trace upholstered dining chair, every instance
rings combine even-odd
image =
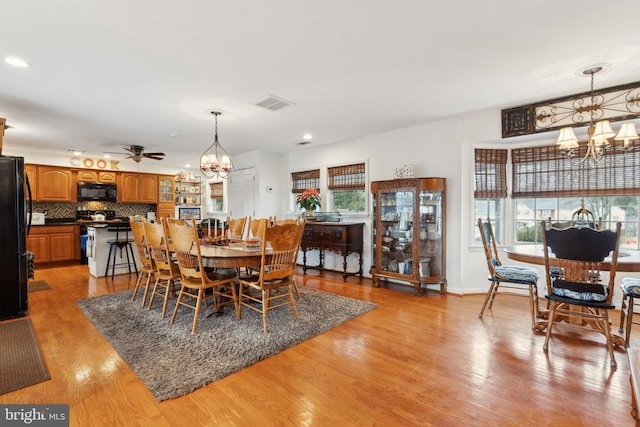
[[[490,285],[480,312],[478,317],[482,318],[486,308],[492,309],[493,303],[500,288],[519,291],[527,290],[529,299],[531,324],[531,329],[537,329],[537,325],[536,319],[541,316],[539,309],[537,283],[539,276],[538,271],[534,268],[511,265],[503,265],[500,260],[494,233],[490,221],[483,221],[480,217],[477,222],[479,229],[484,249],[489,274],[488,278]],[[521,293],[514,293],[520,296]]]
[[[163,302],[161,316],[163,319],[166,314],[166,310],[169,298],[173,295],[175,297],[179,291],[179,283],[180,275],[179,268],[176,262],[171,259],[171,253],[168,245],[168,241],[166,229],[166,221],[153,223],[145,220],[144,224],[147,240],[155,267],[155,275],[156,279],[151,294],[148,309],[152,308],[155,297],[160,297]]]
[[[268,311],[287,305],[291,305],[295,319],[298,320],[297,310],[291,288],[293,283],[298,248],[303,234],[304,222],[294,224],[275,225],[264,228],[261,238],[261,263],[258,273],[245,278],[239,278],[240,290],[239,289],[240,312],[241,316],[243,307],[262,313],[264,333],[268,333],[267,318]]]
[[[203,304],[205,305],[204,310],[212,309],[221,310],[227,305],[234,304],[236,315],[240,319],[240,311],[235,283],[235,274],[223,274],[213,271],[206,271],[203,265],[195,219],[191,219],[191,224],[181,225],[169,218],[167,219],[170,233],[180,272],[180,283],[181,287],[171,321],[172,325],[174,323],[180,307],[183,306],[195,310],[192,329],[192,333],[196,333],[199,315],[203,310]]]
[[[604,335],[610,356],[612,368],[616,366],[609,320],[609,311],[615,308],[613,299],[621,224],[617,222],[615,230],[597,230],[587,227],[572,227],[564,229],[547,228],[543,227],[543,243],[545,266],[547,277],[547,292],[545,296],[550,302],[544,350],[547,351],[554,324],[564,320],[568,326],[576,326],[583,328],[587,325]],[[602,263],[607,256],[611,256],[608,283],[602,283],[600,273]],[[559,276],[554,280],[550,280],[550,270],[552,265],[559,267]]]
[[[631,328],[634,323],[633,320],[635,298],[640,298],[640,278],[626,277],[623,278],[620,286],[623,293],[621,308],[621,314],[619,328],[619,333],[624,333],[624,339],[625,347],[628,348],[630,339]]]
[[[144,224],[141,219],[130,217],[130,225],[133,236],[134,242],[138,252],[138,255],[141,265],[139,269],[139,274],[132,295],[132,301],[135,300],[138,290],[144,288],[142,300],[142,306],[146,305],[146,300],[150,285],[155,273],[155,267],[148,244],[145,231]]]

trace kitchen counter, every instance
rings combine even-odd
[[[53,226],[78,225],[85,225],[90,226],[96,224],[101,224],[118,223],[123,222],[123,219],[117,219],[100,221],[88,220],[78,220],[71,218],[48,218],[45,220],[45,224],[31,224],[32,227]]]

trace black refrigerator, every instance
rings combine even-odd
[[[27,224],[27,205],[31,213],[31,199],[30,190],[24,167],[24,158],[20,157],[0,156],[0,299],[0,320],[25,316],[28,307],[27,296],[27,286],[29,262],[29,258],[26,247],[26,237],[28,233],[30,224]]]

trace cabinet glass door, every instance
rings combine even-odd
[[[394,273],[412,275],[412,252],[413,248],[415,189],[399,189],[391,191],[380,191],[379,196],[380,222],[379,231],[381,235],[381,258],[380,266],[383,271]]]
[[[424,278],[438,276],[442,276],[442,236],[443,232],[442,203],[442,193],[439,191],[421,191],[419,196],[420,198],[420,225],[419,223],[420,255],[419,276]]]

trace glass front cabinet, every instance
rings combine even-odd
[[[390,279],[401,282],[407,282],[415,287],[415,295],[421,295],[423,287],[430,285],[439,285],[440,293],[445,294],[447,289],[445,271],[445,178],[406,178],[371,182],[371,190],[373,194],[372,253],[371,273],[374,286],[380,286],[380,280]]]

